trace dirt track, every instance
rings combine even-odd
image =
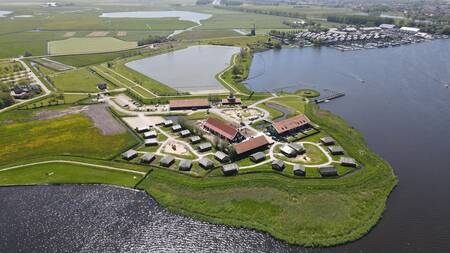
[[[88,108],[82,112],[89,117],[94,123],[95,127],[101,130],[103,135],[113,135],[122,133],[126,132],[126,128],[112,116],[110,112],[106,109],[106,105],[102,104],[98,104],[94,105],[90,105],[86,107]]]

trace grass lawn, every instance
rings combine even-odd
[[[208,30],[210,31],[204,30],[195,30],[193,31],[187,31],[173,37],[177,38],[175,39],[184,40],[197,40],[215,38],[231,37],[238,36],[242,36],[241,34],[236,32],[232,30]]]
[[[61,163],[52,163],[46,164],[34,165],[16,169],[5,171],[0,171],[0,185],[24,185],[47,184],[81,184],[108,184],[132,187],[143,177],[139,174],[115,171],[82,165]]]
[[[285,114],[282,112],[277,110],[266,105],[266,103],[262,103],[257,105],[257,107],[258,107],[267,111],[268,111],[272,119],[275,119],[283,116]]]
[[[135,138],[128,133],[108,136],[101,135],[100,130],[94,127],[90,119],[83,115],[79,114],[74,114],[58,118],[46,120],[29,120],[25,117],[17,117],[15,122],[0,125],[0,164],[20,161],[24,159],[29,159],[39,157],[57,155],[68,155],[98,158],[110,158],[116,154],[136,143]],[[22,111],[14,111],[13,113],[20,114]],[[29,115],[26,110],[23,115]]]
[[[136,49],[134,50],[130,50],[114,52],[103,53],[89,54],[74,55],[60,56],[54,56],[49,59],[51,59],[71,66],[80,67],[97,64],[113,60],[119,58],[123,58],[133,56],[140,51]]]
[[[295,158],[289,158],[280,153],[280,151],[281,145],[275,147],[275,152],[279,153],[275,155],[278,159],[291,162],[303,164],[312,165],[317,164],[315,165],[326,163],[328,160],[325,154],[317,147],[311,144],[303,144],[306,150],[306,151],[305,155],[311,160],[305,161]]]
[[[53,55],[64,54],[77,54],[96,53],[116,51],[131,49],[137,46],[136,42],[123,41],[115,38],[109,37],[101,37],[97,38],[71,38],[64,40],[50,41],[48,45],[48,49],[49,53]]]
[[[277,98],[270,100],[270,102],[275,103],[291,108],[298,114],[304,114],[305,110],[304,111],[305,106],[305,102],[303,98],[297,97],[279,97],[281,98]]]
[[[93,73],[86,68],[81,68],[83,69],[78,69],[71,71],[64,72],[53,76],[51,78],[54,84],[58,90],[68,92],[99,92],[99,89],[95,86],[99,83],[103,83],[106,81],[97,75]]]

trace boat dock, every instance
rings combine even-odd
[[[318,103],[327,102],[330,100],[335,99],[346,95],[344,94],[346,93],[340,92],[329,91],[329,93],[320,96],[315,99],[314,98],[314,102],[318,104]]]

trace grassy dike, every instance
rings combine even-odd
[[[328,112],[320,111],[316,105],[308,104],[306,110],[308,116],[342,144],[349,154],[363,163],[364,168],[348,176],[337,179],[294,179],[269,171],[245,174],[230,178],[217,177],[195,178],[155,168],[137,187],[146,191],[162,205],[172,211],[214,223],[250,228],[264,231],[279,239],[295,244],[302,244],[308,246],[330,246],[356,240],[368,232],[379,220],[385,208],[387,197],[397,182],[390,165],[368,149],[361,133],[353,129],[342,119]]]

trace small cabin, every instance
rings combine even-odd
[[[216,160],[222,163],[225,163],[230,161],[230,157],[226,154],[224,152],[218,151],[217,151],[214,156]]]
[[[208,170],[209,169],[213,168],[214,167],[214,163],[209,159],[207,158],[203,158],[199,160],[199,163],[200,167],[201,167]]]
[[[172,126],[172,130],[173,132],[177,132],[182,130],[182,126],[179,124]]]
[[[340,146],[332,146],[328,147],[329,152],[333,155],[340,155],[344,154],[344,149]]]
[[[298,154],[297,153],[294,149],[287,145],[284,146],[280,148],[281,153],[285,155],[287,157],[294,157]]]
[[[133,150],[129,150],[127,151],[122,154],[122,158],[125,160],[131,160],[137,157],[138,154],[137,151]]]
[[[258,152],[256,153],[255,153],[250,156],[250,160],[254,162],[254,163],[258,163],[263,161],[265,158],[265,154],[262,152]]]
[[[170,167],[175,161],[175,158],[172,156],[169,155],[164,157],[160,160],[160,166],[166,167]]]
[[[180,136],[184,138],[184,137],[188,137],[191,133],[189,130],[185,129],[186,130],[182,130],[180,133]]]
[[[147,146],[154,146],[158,145],[158,143],[157,139],[145,139],[144,141],[144,145]]]
[[[203,143],[198,146],[198,150],[201,152],[205,152],[211,150],[212,148],[212,147],[211,143],[207,142],[206,142],[204,143]]]
[[[306,175],[306,171],[304,166],[300,164],[294,164],[293,169],[293,174],[297,176],[304,176]]]
[[[136,130],[138,133],[143,133],[149,131],[149,127],[147,126],[139,126],[141,127],[137,127]]]
[[[237,164],[233,163],[231,164],[223,165],[222,167],[222,171],[225,176],[230,176],[238,174],[238,172],[239,168]]]
[[[157,136],[157,135],[156,131],[147,131],[149,132],[145,132],[143,135],[145,139],[156,138]]]
[[[272,169],[276,170],[277,171],[283,171],[285,167],[285,163],[283,161],[279,160],[276,160],[272,162]]]
[[[146,153],[142,156],[141,157],[141,163],[145,163],[147,164],[152,162],[156,157],[157,156],[153,153]]]
[[[193,145],[194,144],[200,143],[201,139],[199,136],[194,136],[190,137],[190,141]]]
[[[327,166],[325,167],[320,167],[319,169],[319,173],[320,173],[322,177],[329,177],[338,176],[338,174],[336,168],[332,166]]]
[[[165,120],[163,123],[164,127],[169,127],[173,125],[173,121],[171,120]]]
[[[182,160],[179,165],[179,170],[184,171],[190,171],[192,166],[192,161],[190,160]]]
[[[356,167],[357,165],[357,161],[354,159],[350,157],[341,157],[340,162],[340,163],[342,166],[351,167]]]
[[[325,137],[321,138],[320,137],[320,142],[323,144],[329,146],[327,145],[332,145],[336,143],[336,142],[332,137],[328,136]]]

